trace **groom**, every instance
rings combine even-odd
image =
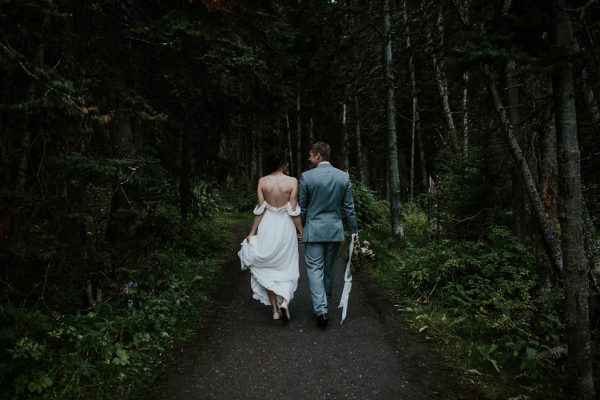
[[[317,317],[317,327],[326,328],[328,321],[328,302],[331,297],[335,272],[335,266],[339,248],[344,239],[343,216],[351,233],[358,233],[350,180],[348,174],[332,166],[329,162],[331,150],[329,145],[323,142],[316,142],[310,147],[308,159],[313,168],[301,174],[299,202],[303,227],[302,241],[305,245],[305,256],[313,308],[313,312]],[[359,242],[357,234],[355,238],[355,244]]]

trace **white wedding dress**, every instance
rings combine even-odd
[[[270,305],[267,290],[273,291],[277,296],[278,307],[284,299],[291,302],[297,287],[299,272],[298,244],[296,230],[292,217],[300,214],[300,207],[296,206],[296,210],[292,210],[290,204],[276,209],[265,202],[260,206],[255,206],[254,215],[264,214],[258,227],[256,235],[251,242],[252,246],[251,255],[242,255],[244,248],[239,253],[242,264],[250,268],[251,276],[251,287],[253,291],[253,297],[266,305]]]

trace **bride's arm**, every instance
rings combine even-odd
[[[298,205],[298,188],[297,181],[294,177],[294,184],[293,184],[289,202],[291,210],[296,210]],[[303,232],[303,228],[301,218],[298,214],[298,216],[292,216],[292,219],[296,227],[298,234],[298,238],[301,240]]]
[[[261,221],[264,214],[264,208],[260,214],[255,214],[250,232],[245,239],[247,239],[252,236],[256,234],[259,225]],[[262,179],[261,177],[257,186],[257,205],[255,209],[256,210],[262,206],[265,202],[264,197],[262,190],[261,184]]]

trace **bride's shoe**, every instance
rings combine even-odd
[[[282,303],[280,308],[281,314],[282,319],[287,322],[290,318],[289,307],[287,300],[284,300]]]
[[[279,320],[281,318],[281,314],[278,312],[274,312],[273,315],[273,320]]]

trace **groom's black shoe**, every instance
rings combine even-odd
[[[321,315],[320,314],[317,318],[317,327],[322,328],[326,328],[328,324],[328,320],[327,316]]]

